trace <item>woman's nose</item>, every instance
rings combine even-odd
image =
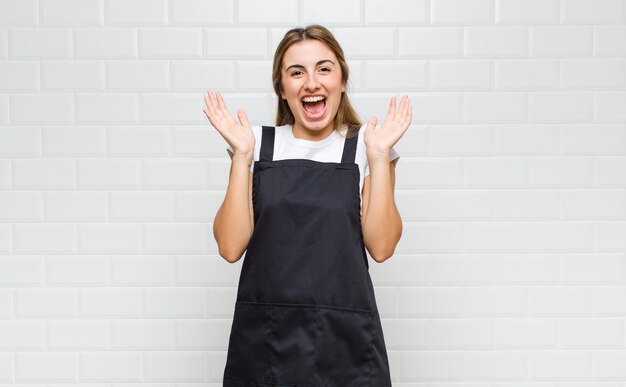
[[[306,83],[306,87],[309,89],[315,89],[318,87],[319,83],[317,78],[316,75],[309,75]]]

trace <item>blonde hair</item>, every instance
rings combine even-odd
[[[349,78],[349,67],[345,60],[342,48],[329,30],[321,25],[314,24],[303,28],[294,28],[288,31],[278,45],[274,55],[272,74],[272,79],[274,90],[278,98],[276,118],[276,126],[282,126],[288,124],[294,125],[295,121],[294,115],[286,101],[282,99],[282,73],[281,69],[283,60],[287,49],[293,44],[302,41],[312,39],[317,40],[323,43],[333,52],[337,59],[341,70],[342,84],[347,85]],[[333,121],[334,130],[338,130],[344,126],[348,127],[346,137],[351,137],[357,133],[362,124],[355,110],[350,103],[347,92],[342,92],[340,101],[337,113]]]

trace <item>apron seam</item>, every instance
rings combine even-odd
[[[373,318],[373,312],[370,316],[369,322],[370,326],[370,335],[369,356],[369,361],[368,359],[369,367],[369,385],[372,386],[373,363],[373,357],[374,337],[375,333],[374,329]]]
[[[319,308],[315,308],[316,312],[315,314],[316,320],[315,319],[316,325],[315,341],[314,350],[314,358],[313,369],[311,375],[311,382],[314,383],[315,381],[315,375],[317,375],[318,362],[319,354],[318,348],[321,329],[321,324],[320,320],[321,320]]]
[[[269,318],[267,319],[268,323],[268,327],[266,328],[270,332],[266,336],[265,341],[266,339],[267,347],[269,352],[268,357],[269,376],[272,380],[276,380],[274,369],[275,361],[274,356],[275,358],[274,348],[271,343],[274,342],[274,324],[275,322],[274,307],[271,307],[266,310],[267,315],[269,313]]]
[[[310,384],[288,383],[281,383],[266,381],[252,380],[238,377],[229,375],[225,375],[225,378],[240,382],[248,383],[257,386],[261,385],[262,386],[268,386],[273,387],[277,386],[284,387],[314,387]]]
[[[241,304],[258,305],[262,305],[270,307],[272,306],[285,307],[292,307],[313,308],[317,308],[332,309],[344,311],[360,313],[365,314],[371,314],[372,311],[370,310],[355,308],[337,306],[329,305],[313,304],[293,303],[267,302],[253,301],[237,301],[237,303]]]

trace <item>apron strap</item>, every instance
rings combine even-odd
[[[260,153],[260,161],[273,161],[274,144],[275,132],[275,127],[267,126],[262,126],[262,133]]]
[[[349,163],[354,163],[356,158],[356,154],[357,142],[359,133],[358,132],[350,138],[346,138],[344,144],[342,157],[341,162],[342,164]]]

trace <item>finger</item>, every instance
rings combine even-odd
[[[241,109],[237,111],[237,114],[238,116],[242,127],[246,128],[250,126],[245,110]]]
[[[406,103],[404,111],[404,119],[407,120],[409,116],[411,107],[411,104],[408,96],[407,95]]]
[[[219,110],[219,105],[217,99],[215,95],[215,92],[209,92],[209,98],[211,102],[213,109],[213,113],[216,114]]]
[[[377,118],[376,116],[372,116],[370,119],[366,128],[366,130],[373,130],[375,127],[377,122]]]
[[[213,106],[215,106],[215,111],[216,113],[220,113],[222,112],[222,108],[220,106],[220,102],[217,96],[217,92],[215,91],[211,93],[211,101],[213,102]]]
[[[401,102],[400,106],[398,110],[398,117],[400,122],[403,122],[406,116],[406,108],[408,104],[408,96],[403,96]]]
[[[220,93],[217,93],[217,95],[219,103],[220,108],[226,111],[228,111],[228,108],[225,101]]]
[[[408,124],[409,126],[412,120],[412,116],[413,110],[412,106],[409,105],[408,112],[406,120],[407,129],[408,128]]]
[[[209,113],[207,109],[203,109],[204,112],[209,121],[214,128],[221,132],[220,127],[221,126],[215,116]]]
[[[207,107],[205,110],[207,115],[212,124],[215,121],[217,116],[215,108],[213,104],[208,96],[204,97]]]
[[[390,102],[390,103],[388,111],[387,118],[392,119],[395,117],[396,103],[396,96],[393,96]]]
[[[207,95],[204,95],[203,98],[207,107],[208,112],[210,113],[214,110],[210,97],[210,91],[207,91]]]

